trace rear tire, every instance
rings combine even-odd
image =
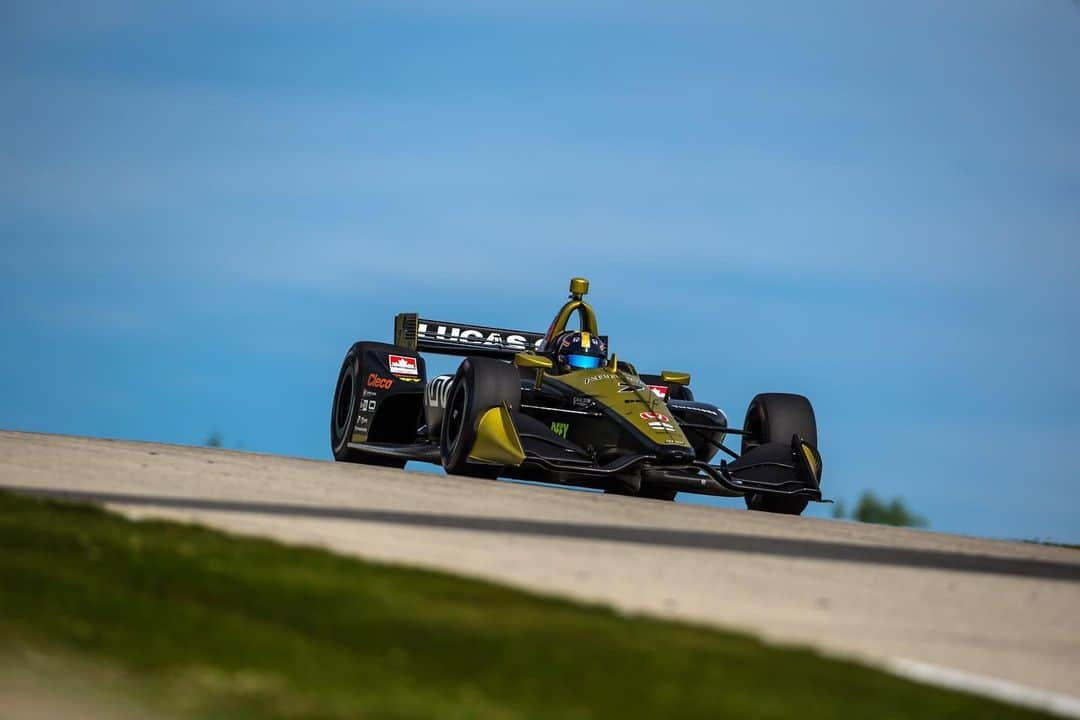
[[[503,467],[468,462],[467,457],[476,440],[478,423],[482,415],[491,408],[508,403],[513,410],[520,406],[521,382],[518,370],[510,364],[493,359],[469,357],[462,362],[456,374],[449,392],[441,430],[440,441],[442,464],[448,474],[461,475],[494,479],[501,473]]]
[[[332,451],[336,461],[362,464],[385,467],[404,468],[406,463],[404,459],[390,458],[363,452],[349,446],[356,424],[362,390],[359,381],[360,375],[359,356],[354,346],[345,356],[335,390],[330,423],[330,438]]]
[[[802,439],[817,447],[816,419],[810,401],[802,395],[782,393],[765,393],[755,396],[748,408],[743,428],[751,434],[742,436],[741,450],[743,454],[760,445],[770,442],[790,443],[793,435],[798,434]],[[808,498],[752,493],[744,497],[748,509],[782,514],[799,515],[804,511],[809,502]]]

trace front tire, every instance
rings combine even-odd
[[[336,461],[362,464],[385,467],[404,468],[406,461],[401,459],[385,457],[367,453],[349,446],[356,424],[362,390],[359,380],[361,376],[359,354],[354,346],[345,356],[335,390],[330,423],[330,434],[331,448]]]
[[[440,442],[442,464],[448,474],[461,475],[494,479],[501,473],[503,467],[469,462],[467,458],[476,440],[478,423],[482,415],[492,408],[507,402],[513,410],[520,406],[521,383],[518,371],[507,363],[487,358],[468,357],[462,362],[452,383],[442,424]]]
[[[802,395],[782,393],[765,393],[755,396],[748,408],[743,429],[750,434],[742,436],[741,450],[743,454],[765,443],[774,442],[790,443],[793,435],[797,434],[812,445],[817,447],[817,432],[815,415],[809,400]],[[752,493],[744,497],[748,509],[783,514],[800,515],[810,502],[806,497],[774,495],[762,493]]]

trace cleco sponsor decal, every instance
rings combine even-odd
[[[657,385],[647,385],[648,389],[652,391],[655,395],[661,399],[666,399],[668,391],[667,386]]]
[[[498,331],[485,328],[483,330],[463,325],[436,324],[420,321],[417,327],[418,340],[449,342],[470,345],[479,345],[518,351],[529,349],[539,349],[544,341],[544,337],[533,333],[528,335],[507,331]]]
[[[440,408],[445,408],[448,400],[449,393],[453,379],[452,375],[441,375],[432,379],[427,385],[425,389],[425,402],[429,407]]]
[[[651,412],[640,412],[640,418],[646,420],[653,420],[663,422],[669,422],[670,418],[663,414],[649,411]]]
[[[414,357],[395,355],[391,354],[389,357],[389,367],[391,374],[399,376],[418,376],[418,370],[417,359]]]
[[[389,390],[393,385],[394,380],[382,377],[376,373],[370,373],[367,379],[366,386],[369,387],[384,390]]]

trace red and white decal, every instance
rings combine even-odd
[[[667,391],[667,386],[661,385],[648,385],[649,390],[650,390],[657,396],[661,399],[666,399],[668,390]]]
[[[401,375],[418,376],[417,358],[395,355],[389,355],[389,368],[391,373],[395,375]]]
[[[645,420],[658,421],[665,423],[669,422],[670,418],[664,414],[652,412],[641,412],[640,417]]]

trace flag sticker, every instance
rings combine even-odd
[[[391,374],[399,375],[418,376],[418,370],[417,359],[413,357],[394,355],[389,355],[389,367]]]

